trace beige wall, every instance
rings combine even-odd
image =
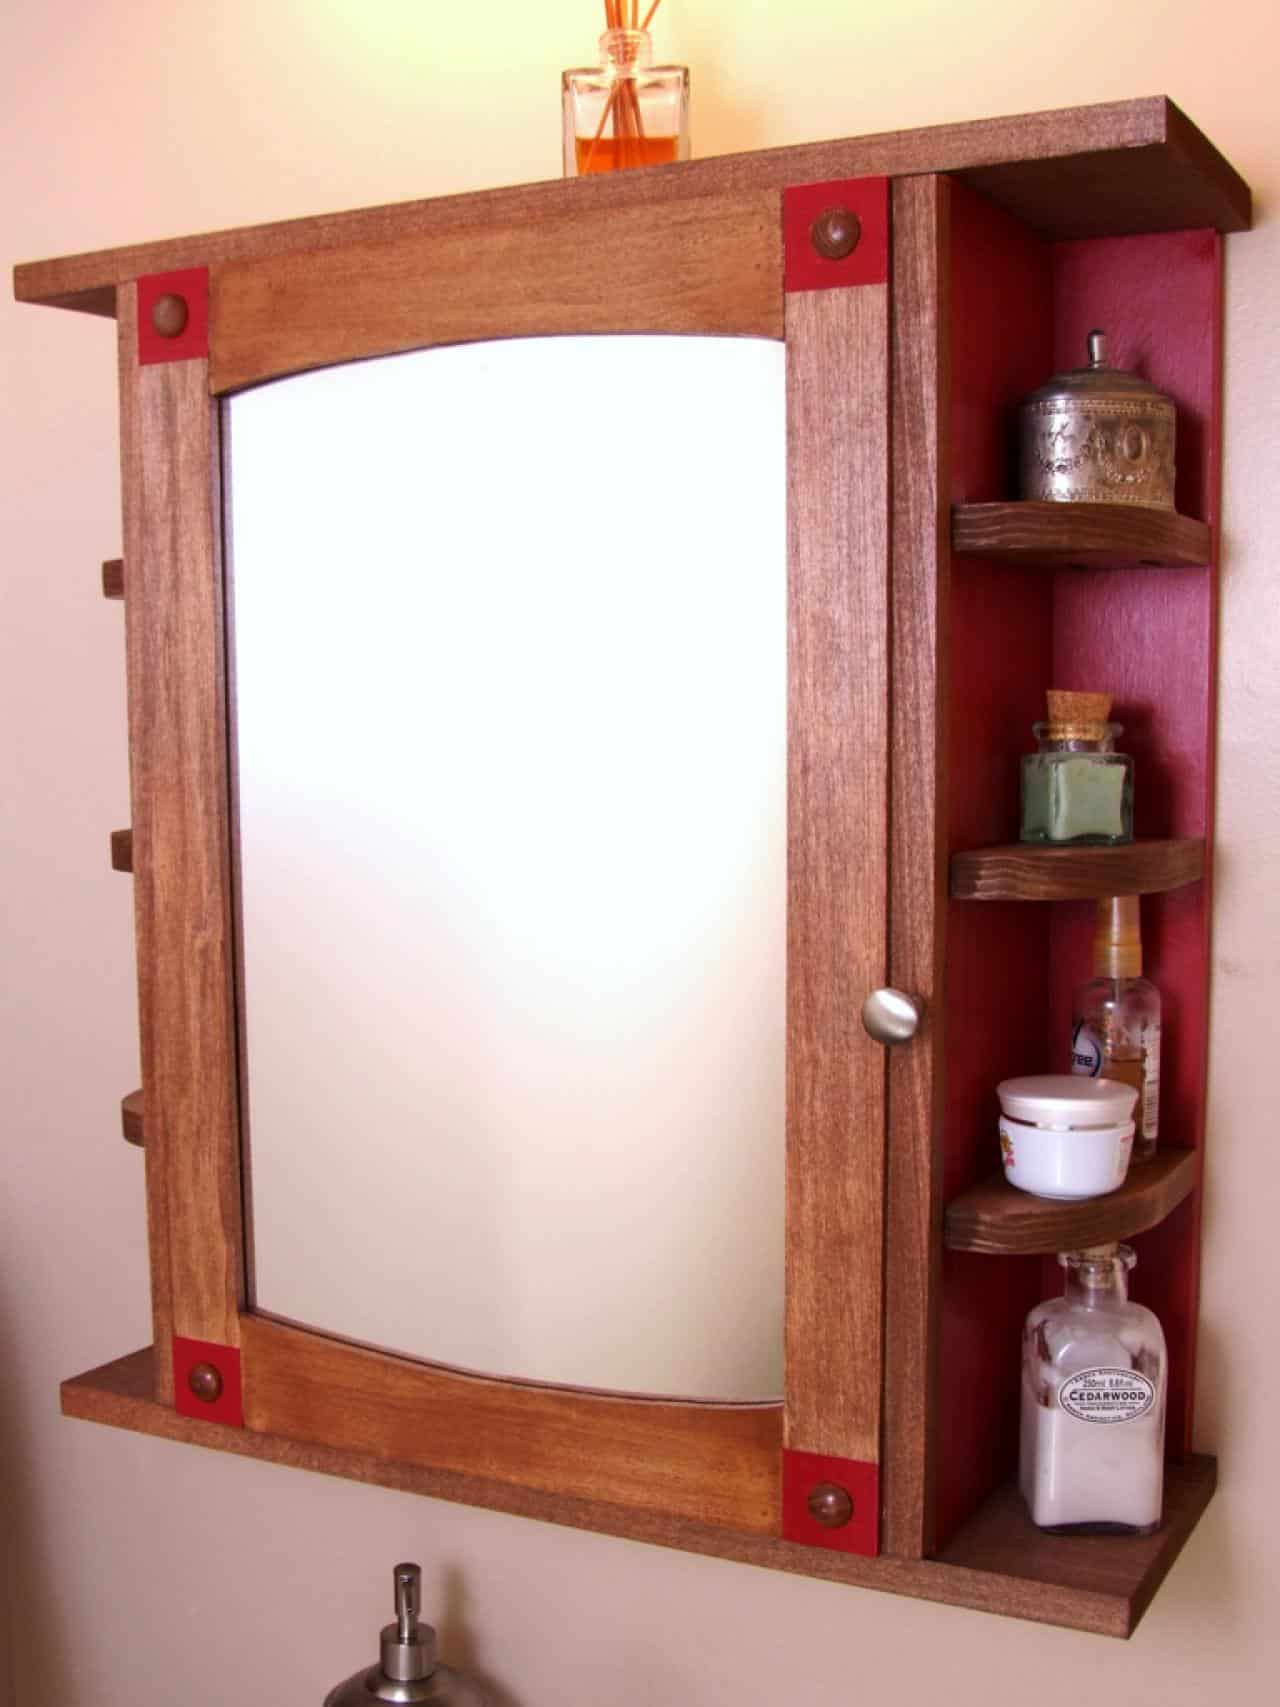
[[[849,1590],[326,1480],[58,1420],[56,1382],[148,1338],[140,1159],[115,1138],[115,1100],[138,1079],[128,882],[106,870],[106,831],[128,821],[121,612],[96,596],[97,562],[120,549],[112,324],[0,302],[4,595],[0,688],[5,746],[5,1183],[0,1200],[0,1485],[11,1546],[16,1702],[88,1707],[310,1703],[371,1654],[393,1561],[417,1556],[449,1658],[481,1667],[506,1707],[886,1701],[1066,1706],[1101,1693],[1139,1707],[1272,1700],[1279,1659],[1272,1565],[1279,1516],[1275,1309],[1280,1194],[1274,1090],[1280,900],[1269,873],[1280,813],[1280,692],[1275,665],[1280,342],[1274,308],[1280,245],[1268,215],[1279,185],[1274,80],[1280,37],[1273,0],[1165,0],[1140,8],[1087,0],[1050,10],[1018,0],[738,0],[665,0],[662,46],[693,65],[698,153],[1165,91],[1177,98],[1255,184],[1262,228],[1230,243],[1227,485],[1219,890],[1200,1444],[1222,1453],[1224,1488],[1134,1642],[1127,1646]],[[587,0],[436,6],[417,0],[230,0],[200,8],[146,0],[0,0],[0,202],[5,262],[156,236],[556,174],[558,69],[587,57],[598,9]]]

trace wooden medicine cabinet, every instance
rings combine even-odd
[[[65,1383],[66,1414],[411,1491],[899,1593],[1109,1634],[1129,1634],[1213,1493],[1214,1461],[1193,1454],[1191,1430],[1207,1042],[1223,236],[1250,226],[1249,190],[1174,105],[1152,99],[841,141],[288,222],[19,266],[17,298],[116,318],[120,353],[124,555],[104,565],[104,591],[125,603],[133,825],[111,837],[111,864],[132,873],[136,910],[143,1085],[124,1101],[124,1134],[144,1149],[155,1344]],[[785,1268],[780,1396],[651,1398],[372,1349],[376,1334],[320,1332],[258,1307],[252,1248],[254,1142],[243,1093],[257,1043],[245,1021],[234,623],[227,461],[234,400],[271,381],[415,351],[590,334],[769,340],[785,353],[786,756]],[[1059,1288],[1054,1251],[1118,1236],[1138,1245],[1135,1294],[1162,1318],[1172,1353],[1165,1523],[1151,1538],[1054,1537],[1032,1528],[1015,1489],[1020,1324],[1030,1305]],[[1161,1152],[1112,1197],[1066,1206],[1013,1194],[997,1176],[994,1087],[1002,1077],[1056,1067],[1072,986],[1085,973],[1092,896],[1142,893],[1149,972],[1167,999]],[[1018,503],[1011,473],[1015,405],[1053,372],[1078,364],[1091,326],[1106,327],[1113,357],[1173,396],[1178,408],[1177,512]],[[1018,760],[1049,683],[1111,690],[1137,765],[1137,842],[1114,849],[1033,849],[1016,844]],[[862,1027],[863,1000],[882,986],[918,996],[924,1016],[910,1039],[886,1048]],[[362,564],[313,596],[359,605]],[[583,397],[584,437],[612,405]],[[323,814],[297,826],[298,842],[323,835]],[[608,1309],[584,1284],[577,1313]]]

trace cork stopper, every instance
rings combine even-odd
[[[1112,696],[1098,692],[1051,690],[1046,693],[1048,734],[1051,739],[1085,739],[1100,740],[1106,733],[1112,705]]]
[[[1097,904],[1093,951],[1094,976],[1118,979],[1140,977],[1143,971],[1139,898],[1135,896],[1101,898]]]

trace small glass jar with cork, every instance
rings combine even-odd
[[[1115,752],[1115,741],[1122,727],[1109,721],[1112,699],[1105,693],[1049,690],[1047,721],[1032,725],[1039,749],[1022,759],[1020,839],[1025,842],[1065,844],[1122,844],[1133,840],[1133,761],[1131,755]]]

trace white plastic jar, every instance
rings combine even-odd
[[[1003,1081],[997,1088],[1001,1109],[999,1132],[1005,1175],[1010,1184],[1034,1195],[1063,1200],[1078,1200],[1103,1195],[1118,1188],[1126,1179],[1133,1147],[1136,1088],[1120,1082],[1063,1074],[1031,1076]]]

